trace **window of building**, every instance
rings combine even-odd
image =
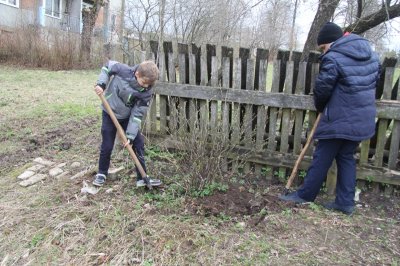
[[[19,7],[19,0],[0,0],[0,4],[1,3],[9,5],[16,7]]]
[[[61,0],[46,0],[45,10],[45,14],[48,15],[55,17],[60,18],[61,10],[60,11],[61,5]]]

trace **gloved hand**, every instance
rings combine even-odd
[[[124,143],[124,147],[128,146],[126,145],[131,145],[132,146],[133,145],[133,141],[135,140],[128,138],[127,137],[127,141],[128,142]]]

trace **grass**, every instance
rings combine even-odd
[[[98,109],[99,102],[96,97],[92,89],[94,83],[97,77],[97,72],[93,71],[61,71],[51,72],[43,70],[33,70],[9,68],[3,66],[1,69],[0,78],[2,87],[7,88],[7,92],[0,95],[3,118],[12,119],[47,117],[49,113],[56,115],[54,121],[75,117],[80,118],[93,115]]]
[[[81,194],[82,181],[91,182],[90,174],[74,181],[68,178],[48,178],[36,185],[25,188],[19,186],[16,177],[32,164],[33,159],[40,156],[61,163],[81,162],[81,168],[74,171],[96,166],[100,139],[100,116],[99,101],[92,89],[98,71],[62,71],[54,72],[32,69],[18,69],[0,65],[0,85],[3,89],[0,95],[0,163],[0,260],[2,265],[42,265],[46,264],[65,265],[132,265],[346,265],[351,264],[374,265],[398,265],[399,221],[388,216],[382,203],[387,199],[372,201],[370,208],[360,212],[351,218],[322,209],[317,203],[302,207],[286,208],[279,212],[272,212],[267,207],[258,213],[266,218],[256,226],[251,226],[251,216],[235,216],[228,213],[230,206],[218,215],[201,215],[191,211],[193,201],[206,198],[212,193],[224,193],[229,190],[225,185],[216,183],[204,188],[197,199],[182,193],[182,180],[186,175],[176,170],[174,154],[164,152],[156,146],[151,146],[147,155],[148,167],[154,175],[169,185],[163,190],[150,192],[134,188],[130,171],[132,164],[125,153],[114,154],[113,161],[114,166],[125,166],[127,170],[117,180],[108,182],[95,196]],[[241,186],[248,186],[249,180],[238,176],[235,180]],[[249,187],[255,193],[262,193],[267,187]],[[61,149],[66,142],[72,145],[67,149]],[[268,191],[274,191],[273,187],[268,187]],[[263,169],[269,173],[273,169]]]

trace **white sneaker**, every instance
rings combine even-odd
[[[96,174],[95,179],[92,183],[94,185],[99,187],[103,186],[104,182],[105,184],[106,179],[106,175],[102,174]]]
[[[149,181],[150,179],[150,184],[153,186],[160,186],[162,184],[161,180],[157,179],[151,179],[150,177]],[[146,186],[146,184],[143,179],[136,181],[136,185],[137,187],[141,187]]]
[[[145,180],[140,179],[142,180],[137,180],[136,182],[136,186],[139,187],[147,186],[146,185],[144,181]]]

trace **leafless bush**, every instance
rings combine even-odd
[[[215,130],[209,129],[203,131],[197,127],[193,130],[182,132],[179,129],[171,134],[173,145],[179,152],[177,164],[178,170],[182,176],[181,184],[186,193],[203,191],[205,189],[212,187],[216,184],[224,184],[234,175],[238,173],[238,169],[243,168],[246,163],[242,160],[247,154],[238,155],[236,148],[244,144],[233,139],[233,130],[234,126],[238,135],[243,135],[245,131],[243,128],[237,130],[238,126],[231,125],[229,129],[223,130],[218,125]],[[190,125],[191,121],[186,121],[180,125]]]
[[[91,62],[88,62],[80,60],[79,48],[80,42],[79,35],[74,33],[65,32],[57,30],[47,30],[37,27],[28,26],[19,28],[10,33],[4,33],[0,35],[0,61],[31,67],[40,67],[47,68],[52,70],[88,68],[101,62],[103,58],[92,58]]]

